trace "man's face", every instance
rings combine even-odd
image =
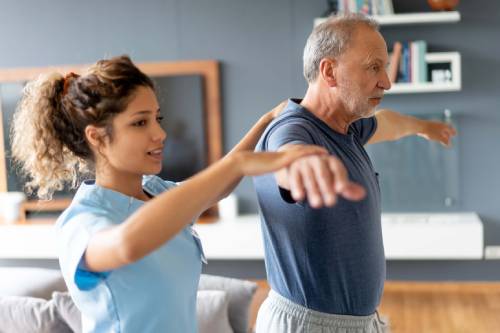
[[[388,63],[388,56],[386,44],[380,33],[372,30],[365,26],[360,26],[354,33],[353,42],[350,48],[338,58],[338,65],[336,73],[337,85],[337,90],[341,100],[347,112],[355,118],[365,118],[373,115],[376,107],[380,102],[383,96],[385,90],[390,89],[390,82],[386,72],[386,68]]]

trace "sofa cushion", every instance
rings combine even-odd
[[[0,296],[26,296],[45,299],[50,299],[53,292],[56,291],[64,291],[67,289],[65,283],[59,270],[38,268],[16,267],[0,267],[0,275],[1,279],[0,288]]]
[[[30,333],[72,333],[71,329],[59,315],[54,303],[40,298],[16,296],[4,296],[0,298],[0,333],[11,333],[15,332]]]
[[[80,310],[77,308],[68,292],[54,292],[52,295],[52,301],[57,309],[60,316],[72,330],[75,333],[82,333],[82,320]]]
[[[203,290],[197,292],[197,315],[198,329],[199,333],[234,333],[229,323],[228,312],[228,304],[229,300],[227,296],[226,292],[217,290]]]
[[[247,333],[249,330],[249,310],[252,299],[257,289],[257,285],[255,282],[218,276],[201,274],[198,290],[221,290],[226,292],[229,300],[229,308],[228,313],[231,326],[235,333]]]

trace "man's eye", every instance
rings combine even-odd
[[[377,65],[372,66],[371,68],[374,72],[378,72],[380,69],[381,68]]]
[[[163,121],[164,117],[162,116],[158,116],[156,119],[158,123],[161,123]]]

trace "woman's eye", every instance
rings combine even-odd
[[[158,123],[161,123],[164,118],[163,116],[158,116],[156,119]]]
[[[145,125],[146,124],[146,120],[141,120],[139,121],[138,121],[134,123],[133,122],[133,126],[140,127]]]

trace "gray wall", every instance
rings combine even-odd
[[[23,0],[3,0],[0,12],[0,67],[44,66],[54,64],[89,63],[106,56],[128,53],[137,61],[202,59],[213,58],[222,61],[222,82],[225,149],[231,148],[258,117],[279,101],[291,96],[303,96],[306,86],[301,74],[301,55],[303,46],[312,26],[313,18],[321,15],[326,8],[326,0],[282,0],[268,1],[224,0],[196,1],[192,0],[106,1],[53,0],[49,1]],[[460,140],[459,152],[460,200],[457,210],[477,211],[485,223],[486,244],[500,244],[500,149],[496,146],[500,140],[499,90],[500,86],[500,47],[498,43],[500,28],[500,3],[486,0],[460,2],[462,20],[459,24],[383,28],[382,32],[390,44],[397,39],[426,39],[430,44],[430,51],[456,50],[462,53],[463,90],[458,93],[388,96],[382,105],[411,113],[435,111],[449,108],[459,114]],[[390,262],[388,272],[389,278],[500,279],[500,267],[496,262],[477,261],[473,262]],[[234,263],[230,266],[215,263],[209,270],[237,276],[254,275],[258,266],[263,273],[262,263]],[[256,212],[256,203],[250,181],[244,181],[237,190],[244,212]],[[425,10],[425,1],[410,1],[394,0],[397,11]]]

